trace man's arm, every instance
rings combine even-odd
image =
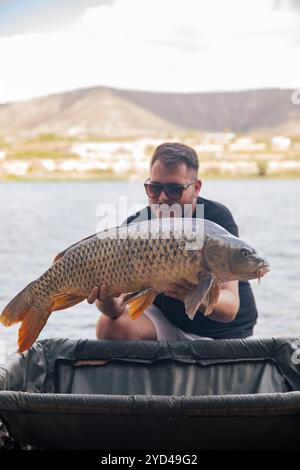
[[[226,323],[234,320],[239,309],[240,302],[239,298],[238,281],[229,281],[231,282],[222,283],[221,285],[219,297],[212,313],[207,317],[213,320]],[[116,318],[118,317],[127,311],[127,307],[122,303],[124,295],[117,294],[112,297],[107,297],[107,287],[103,285],[99,287],[94,287],[87,300],[90,304],[95,303],[98,309],[111,318]],[[175,284],[171,284],[172,290],[166,291],[165,295],[172,297],[183,302],[186,296],[194,285],[185,280],[181,279]]]
[[[215,306],[213,311],[207,318],[225,323],[233,321],[238,313],[240,302],[239,296],[238,281],[232,281],[228,282],[225,282],[221,284],[220,292],[218,300]],[[182,279],[175,284],[172,284],[172,289],[166,292],[165,295],[172,297],[183,302],[186,296],[194,285]]]
[[[229,282],[222,283],[218,300],[215,306],[213,311],[207,318],[225,323],[230,322],[234,320],[238,312],[240,304],[238,284],[238,281],[231,281]]]

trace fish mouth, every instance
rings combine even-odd
[[[262,260],[257,266],[254,272],[255,275],[258,280],[259,284],[260,282],[261,277],[262,277],[271,270],[269,263],[266,260]]]

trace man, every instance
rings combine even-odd
[[[122,304],[123,295],[112,297],[107,297],[107,286],[103,285],[94,288],[87,299],[89,303],[95,303],[102,313],[96,327],[96,334],[98,339],[156,340],[201,339],[242,338],[252,335],[257,316],[257,312],[251,288],[247,281],[236,281],[226,282],[222,284],[219,297],[214,309],[209,317],[205,317],[200,309],[192,321],[185,315],[184,299],[192,287],[190,283],[183,279],[176,284],[171,284],[169,291],[157,296],[154,303],[139,317],[132,321],[128,315],[127,307]],[[191,147],[178,143],[165,143],[156,148],[152,158],[150,168],[150,178],[145,184],[149,202],[148,207],[128,218],[126,223],[131,223],[135,220],[148,219],[153,215],[149,207],[156,204],[155,217],[159,217],[160,205],[172,206],[175,202],[183,208],[187,204],[191,205],[193,216],[196,216],[196,204],[204,204],[204,218],[219,224],[234,235],[238,237],[238,228],[229,210],[219,203],[199,197],[202,183],[198,178],[198,172],[199,164],[197,154]]]

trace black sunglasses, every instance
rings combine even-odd
[[[165,183],[165,184],[157,182],[151,182],[149,177],[144,184],[145,189],[148,196],[153,199],[158,199],[163,189],[168,199],[174,201],[179,200],[182,196],[183,191],[197,181],[194,179],[189,182],[185,184],[171,183]]]

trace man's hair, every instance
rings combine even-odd
[[[154,162],[158,160],[166,166],[172,167],[184,163],[188,168],[193,169],[197,174],[199,167],[199,162],[197,154],[194,149],[184,144],[180,143],[163,143],[156,148],[151,160],[150,167],[151,169],[154,163]]]

